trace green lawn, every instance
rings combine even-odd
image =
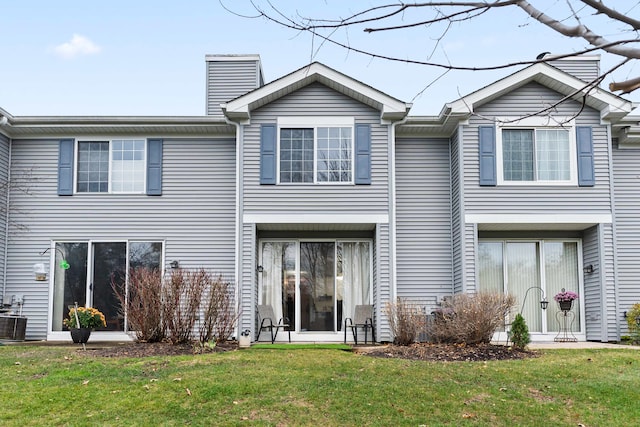
[[[232,352],[189,356],[118,359],[86,357],[74,348],[19,346],[0,346],[0,426],[87,425],[133,426],[138,425],[299,425],[332,426],[356,425],[407,426],[433,425],[542,426],[550,425],[623,426],[640,426],[640,352],[628,349],[600,350],[557,350],[541,352],[541,357],[527,360],[480,363],[440,363],[372,358],[344,351],[341,347],[309,348],[255,348]]]

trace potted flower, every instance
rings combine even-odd
[[[574,292],[570,291],[566,291],[563,287],[561,291],[554,296],[555,301],[557,301],[562,311],[568,311],[572,309],[573,301],[579,298],[578,294]]]
[[[74,343],[86,343],[88,340],[92,329],[94,328],[107,326],[104,314],[98,310],[92,307],[73,307],[69,311],[68,318],[63,321],[64,325],[70,329],[71,335]]]

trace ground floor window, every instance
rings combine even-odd
[[[53,294],[53,311],[51,327],[53,331],[63,331],[63,320],[67,315],[69,306],[73,306],[76,302],[81,306],[92,306],[104,313],[107,322],[106,331],[125,331],[126,323],[120,311],[120,305],[112,289],[112,283],[127,283],[129,269],[143,267],[161,271],[163,247],[163,242],[143,241],[117,241],[115,242],[55,242],[55,252]]]
[[[371,304],[371,241],[301,241],[261,241],[261,270],[259,298],[260,304],[267,304],[273,306],[277,318],[288,317],[298,332],[331,332],[340,331],[345,317],[352,317],[356,305]]]
[[[549,333],[558,332],[560,327],[558,312],[559,308],[553,297],[564,288],[582,295],[580,276],[580,241],[554,240],[521,241],[515,240],[481,240],[478,247],[479,289],[483,291],[507,292],[516,296],[518,302],[517,311],[522,310],[522,314],[526,321],[530,332]],[[581,332],[580,306],[582,299],[577,299],[574,304],[573,312],[575,316],[572,327],[572,332]],[[550,302],[547,310],[543,311],[540,306],[541,291],[537,287],[543,290],[545,295]],[[523,300],[529,290],[526,301]]]

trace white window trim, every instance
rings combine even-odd
[[[105,194],[130,195],[146,194],[147,180],[147,175],[148,149],[147,138],[125,137],[106,137],[104,138],[92,136],[90,137],[80,137],[75,139],[74,148],[73,195],[92,194]],[[144,175],[142,191],[119,191],[117,192],[112,190],[112,155],[113,141],[115,140],[140,140],[144,141]],[[78,182],[79,158],[79,143],[89,143],[93,142],[109,142],[109,159],[108,182],[108,192],[90,192],[92,191],[80,192],[77,190]]]
[[[293,185],[297,186],[302,185],[353,185],[355,178],[355,117],[334,116],[312,117],[294,116],[292,117],[277,117],[277,163],[276,172],[278,185]],[[351,181],[318,181],[317,176],[317,129],[320,127],[351,127]],[[303,182],[297,183],[280,181],[280,132],[281,128],[288,128],[313,129],[314,134],[313,161],[313,182]]]
[[[529,117],[520,119],[517,117],[504,117],[496,118],[497,123],[496,132],[496,163],[497,185],[500,186],[567,186],[569,185],[578,186],[577,160],[575,128],[575,120],[571,117],[556,117]],[[502,131],[505,129],[515,129],[542,130],[563,129],[569,131],[569,150],[570,172],[570,180],[564,180],[509,181],[504,179],[502,140]]]

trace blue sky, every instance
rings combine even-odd
[[[150,1],[112,0],[107,2],[22,0],[3,3],[0,14],[0,106],[13,115],[203,115],[205,110],[205,54],[260,54],[266,80],[271,81],[312,61],[318,61],[402,100],[415,103],[411,114],[437,114],[445,102],[454,100],[516,70],[512,69],[492,72],[450,72],[425,90],[443,71],[423,67],[370,59],[326,44],[316,51],[309,34],[298,34],[261,19],[248,19],[233,15],[224,9],[217,0]],[[382,33],[370,35],[354,30],[348,32],[350,42],[361,47],[401,56],[416,55],[425,58],[433,52],[433,59],[464,65],[491,65],[506,62],[534,59],[541,51],[570,52],[586,47],[584,42],[565,38],[529,19],[519,10],[505,10],[470,23],[454,26],[443,42],[434,49],[434,36],[421,28],[401,33]],[[379,3],[375,0],[352,2],[326,0],[276,1],[289,14],[297,10],[312,15],[345,15],[348,10]],[[226,5],[239,13],[252,14],[252,8],[246,0],[223,0]],[[617,74],[619,80],[639,71],[628,68]],[[610,58],[603,56],[603,68],[615,62]],[[626,97],[637,101],[637,94]]]

